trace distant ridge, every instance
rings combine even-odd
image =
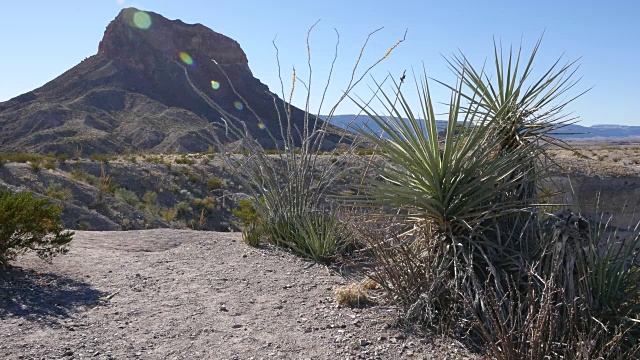
[[[589,126],[585,126],[574,124],[564,128],[556,134],[559,138],[566,139],[610,138],[625,138],[640,137],[640,126],[619,125],[611,124],[602,124]],[[372,119],[365,115],[346,114],[344,115],[334,115],[330,123],[343,127],[349,127],[350,130],[355,131],[360,128],[367,129],[367,125],[374,133],[379,133],[380,129]],[[438,121],[438,130],[446,129],[447,121]]]

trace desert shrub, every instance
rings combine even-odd
[[[53,198],[63,201],[67,201],[71,199],[72,198],[72,194],[71,190],[67,188],[63,188],[61,184],[57,183],[54,183],[47,187],[45,191],[45,194],[50,197]]]
[[[22,163],[33,162],[38,161],[42,159],[42,155],[37,154],[21,153],[0,153],[0,160],[7,162],[13,162]]]
[[[187,201],[182,201],[177,203],[174,207],[177,217],[183,218],[187,216],[192,213],[193,209]]]
[[[54,159],[50,158],[47,158],[43,163],[43,167],[48,170],[52,170],[56,168],[56,165]]]
[[[80,169],[73,169],[70,174],[72,178],[78,181],[84,182],[94,186],[98,184],[99,182],[98,178],[95,176],[88,173],[87,172]]]
[[[8,266],[8,261],[14,260],[17,256],[30,250],[35,251],[40,258],[48,259],[56,255],[68,251],[66,246],[72,239],[73,233],[64,231],[60,221],[61,208],[51,203],[46,199],[37,199],[30,193],[23,193],[13,194],[8,190],[0,189],[0,267]]]
[[[200,181],[200,176],[198,174],[194,173],[190,173],[186,175],[188,176],[187,177],[188,181],[192,183],[196,183]]]
[[[175,163],[178,164],[193,165],[195,162],[195,160],[184,157],[180,157],[175,159]]]
[[[245,243],[251,246],[258,246],[260,243],[260,237],[262,236],[261,229],[261,221],[259,215],[249,199],[243,199],[238,201],[236,206],[231,212],[242,222],[242,238]]]
[[[342,254],[348,243],[349,236],[347,226],[339,220],[336,214],[327,211],[307,214],[289,214],[283,213],[278,217],[272,217],[267,221],[263,220],[259,229],[260,233],[264,235],[277,246],[290,249],[301,255],[323,263],[331,262],[337,255]]]
[[[385,134],[386,138],[364,131],[360,133],[377,146],[384,161],[374,164],[379,178],[367,178],[364,186],[357,188],[363,196],[351,199],[372,210],[363,227],[375,227],[381,217],[390,217],[402,231],[384,231],[382,236],[369,236],[369,248],[375,259],[372,277],[404,307],[407,318],[419,319],[428,323],[467,328],[471,339],[492,358],[502,359],[593,358],[635,358],[639,355],[640,267],[637,261],[638,232],[630,240],[619,241],[603,220],[589,220],[573,214],[564,219],[546,216],[540,209],[539,185],[549,174],[544,159],[549,145],[555,143],[554,133],[570,123],[562,112],[569,102],[561,99],[573,85],[574,63],[553,66],[534,80],[531,74],[539,43],[528,58],[521,58],[521,50],[509,51],[504,59],[500,48],[495,48],[495,74],[474,68],[463,55],[455,57],[448,62],[458,79],[456,86],[444,85],[451,90],[446,131],[440,136],[426,75],[418,83],[419,109],[413,109],[401,91],[402,82],[394,85],[392,93],[375,89],[383,110],[377,113],[368,103],[361,106]]]
[[[60,164],[64,164],[69,160],[69,156],[66,154],[61,154],[57,156],[57,159]]]
[[[31,161],[28,163],[31,170],[36,173],[40,171],[42,169],[42,165],[41,160],[34,160],[36,161]]]
[[[137,195],[133,192],[129,190],[122,188],[117,188],[114,193],[114,197],[134,207],[138,206],[138,205],[140,201]]]
[[[108,164],[110,159],[109,160],[109,156],[104,154],[91,154],[89,157],[90,160],[96,162],[100,162],[104,164]]]
[[[258,124],[266,136],[270,137],[276,148],[265,148],[249,134],[244,121],[224,111],[222,107],[193,85],[193,91],[220,113],[224,122],[218,125],[224,128],[225,140],[215,139],[221,159],[242,188],[251,198],[252,204],[261,215],[261,224],[254,229],[267,240],[279,246],[286,247],[303,256],[324,262],[333,259],[343,248],[347,236],[344,232],[345,226],[339,217],[340,207],[332,196],[332,186],[342,171],[336,164],[319,159],[325,148],[344,144],[344,156],[350,155],[357,146],[358,140],[347,134],[345,130],[330,125],[333,115],[340,104],[371,70],[388,56],[404,40],[399,40],[382,57],[356,76],[360,60],[352,67],[353,74],[342,88],[342,96],[327,109],[323,108],[324,96],[332,79],[332,70],[321,91],[320,105],[317,112],[312,113],[307,103],[303,114],[295,114],[285,101],[284,88],[280,98],[274,96],[274,105],[278,120],[272,122],[272,127],[262,123]],[[307,92],[307,101],[313,92],[311,74],[309,70],[309,78],[305,81],[300,80]],[[232,88],[236,96],[247,105],[247,111],[253,112],[251,104]],[[299,78],[294,71],[292,88],[290,92],[292,97]],[[303,126],[295,125],[295,118],[299,116],[304,120]],[[329,114],[323,121],[317,114]],[[223,74],[226,70],[220,66],[220,70]],[[360,51],[365,51],[366,42]],[[189,73],[185,70],[185,76],[189,78]]]
[[[158,194],[155,192],[151,191],[147,191],[143,196],[143,198],[142,199],[145,204],[150,205],[155,205],[157,204],[157,200]]]
[[[360,149],[355,152],[355,154],[361,156],[368,155],[372,155],[376,152],[372,149]]]
[[[169,207],[171,208],[164,208],[160,210],[160,214],[163,220],[169,223],[173,222],[177,217],[177,210],[173,207]]]
[[[192,205],[195,209],[203,211],[208,214],[209,213],[214,212],[216,203],[214,198],[210,196],[209,196],[202,199],[195,199],[192,201]]]
[[[212,191],[221,189],[225,186],[225,182],[221,179],[216,177],[212,177],[207,180],[207,184],[206,185],[208,190]]]
[[[117,187],[113,180],[112,176],[108,174],[103,166],[101,166],[101,174],[99,178],[97,178],[97,184],[95,184],[98,190],[98,203],[103,201],[104,194],[109,194],[113,195],[116,191]]]

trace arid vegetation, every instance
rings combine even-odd
[[[243,132],[243,122],[227,116],[228,130],[243,140],[242,156],[236,156],[220,143],[222,156],[250,197],[237,214],[244,217],[244,239],[250,246],[266,241],[317,261],[332,261],[349,249],[361,248],[373,258],[371,277],[385,289],[390,299],[405,308],[405,318],[453,334],[466,334],[466,341],[478,351],[499,359],[540,358],[625,358],[640,351],[638,265],[635,258],[639,237],[635,230],[621,239],[605,219],[570,212],[553,214],[549,211],[559,204],[544,205],[545,192],[540,190],[556,168],[550,164],[550,152],[571,147],[553,136],[573,121],[564,114],[570,100],[559,100],[575,87],[573,61],[561,66],[559,61],[536,79],[531,74],[540,42],[527,59],[519,49],[503,55],[501,48],[495,48],[495,65],[490,73],[473,66],[463,55],[454,56],[449,63],[458,79],[455,85],[444,84],[450,91],[447,131],[441,136],[438,131],[435,111],[426,76],[416,79],[420,106],[410,104],[403,93],[403,81],[374,89],[373,97],[380,105],[377,110],[369,101],[359,101],[364,112],[382,129],[385,137],[362,130],[358,137],[345,138],[346,146],[319,167],[317,144],[328,124],[315,120],[301,133],[281,125],[283,143],[277,152],[268,152]],[[337,166],[346,154],[365,155],[374,176],[363,176],[359,183],[350,183],[351,195],[335,194],[332,187],[340,178],[342,169]],[[337,291],[340,303],[347,304],[365,302],[364,292],[357,284]],[[287,108],[282,108],[280,125],[287,123]],[[362,151],[362,140],[374,148]]]
[[[581,176],[581,187],[593,173],[621,177],[640,163],[640,148],[631,145],[608,148],[575,147],[555,136],[575,120],[565,115],[575,93],[575,63],[558,61],[542,72],[533,72],[540,41],[526,57],[521,49],[495,47],[492,65],[478,68],[461,53],[448,60],[457,82],[430,81],[425,73],[413,74],[414,84],[388,77],[377,83],[370,98],[360,99],[350,92],[404,40],[399,40],[380,58],[357,76],[359,58],[337,104],[311,111],[311,72],[304,82],[294,69],[292,88],[273,99],[279,127],[267,128],[243,95],[229,88],[247,109],[240,119],[196,88],[185,65],[178,63],[194,93],[220,114],[223,122],[209,128],[214,144],[204,153],[162,154],[129,153],[116,156],[93,153],[89,157],[24,154],[0,154],[2,185],[11,190],[0,190],[0,267],[24,251],[33,250],[44,259],[65,251],[72,235],[62,228],[89,230],[134,230],[163,227],[199,230],[242,231],[243,246],[252,252],[265,245],[298,255],[313,265],[349,264],[362,271],[357,282],[331,289],[339,306],[359,308],[384,301],[401,309],[401,322],[456,338],[477,354],[494,359],[603,358],[622,359],[640,357],[640,233],[632,215],[619,222],[610,219],[614,196],[603,200],[593,193],[582,199],[573,179],[557,181],[568,173]],[[331,119],[341,101],[355,101],[383,132],[377,134],[362,128],[356,135],[333,125]],[[446,104],[447,129],[440,132],[435,102],[429,87],[437,82],[451,92]],[[288,106],[299,82],[307,92],[306,108],[301,112]],[[417,89],[417,104],[409,102],[406,87]],[[224,67],[215,62],[216,71],[228,78]],[[368,295],[375,290],[384,292],[384,299]],[[330,70],[321,102],[332,79]],[[31,190],[47,198],[42,199],[24,191]],[[220,312],[229,311],[223,303]]]

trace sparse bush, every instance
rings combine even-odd
[[[35,161],[31,161],[28,163],[31,170],[36,173],[40,171],[42,168],[41,160],[37,160]]]
[[[216,177],[212,177],[207,180],[207,189],[211,191],[218,190],[224,187],[225,186],[225,182],[221,179]]]
[[[175,163],[178,164],[193,165],[195,162],[196,161],[185,157],[180,157],[175,159]]]
[[[66,163],[68,161],[69,157],[67,154],[61,154],[57,156],[57,159],[58,161],[61,165]]]
[[[124,202],[129,205],[134,206],[132,207],[137,207],[139,203],[139,199],[135,193],[129,190],[122,188],[117,188],[114,193],[114,197]]]
[[[68,250],[66,246],[72,239],[73,233],[64,231],[60,221],[61,208],[51,203],[46,199],[37,199],[30,193],[23,193],[13,194],[8,190],[0,189],[0,267],[6,267],[9,261],[14,260],[17,256],[30,250],[35,251],[41,259],[49,259],[57,254],[64,253]]]
[[[173,207],[169,208],[165,208],[161,209],[160,214],[164,221],[168,222],[169,223],[173,222],[176,219],[177,215],[177,210]]]
[[[115,194],[114,193],[117,188],[115,184],[113,183],[113,179],[111,175],[107,174],[103,166],[101,166],[101,175],[98,179],[98,183],[96,185],[98,189],[98,202],[102,202],[105,193],[111,194]]]
[[[42,159],[42,155],[37,154],[21,153],[0,153],[0,161],[8,162],[12,162],[23,163],[40,161]]]
[[[57,183],[54,183],[47,187],[45,193],[48,196],[59,200],[65,202],[71,199],[72,198],[72,194],[71,190],[67,188],[63,188],[61,184]]]
[[[182,201],[178,203],[174,206],[174,207],[177,217],[183,218],[187,216],[192,213],[193,209],[192,208],[187,201]]]
[[[56,168],[56,165],[54,159],[48,158],[44,161],[43,166],[44,168],[48,170],[52,170]]]
[[[199,175],[195,173],[189,173],[187,176],[188,181],[192,183],[196,183],[200,181],[200,179],[201,179]]]
[[[260,238],[262,235],[261,221],[258,213],[249,200],[244,199],[238,201],[237,206],[232,211],[235,216],[242,222],[242,238],[245,243],[251,246],[258,246],[260,243]]]
[[[196,209],[200,210],[204,210],[206,214],[212,213],[215,209],[215,200],[213,197],[209,196],[202,199],[194,199],[192,202],[192,206]]]
[[[90,160],[96,162],[100,162],[104,164],[108,164],[109,162],[109,157],[108,155],[100,154],[91,154],[89,157]]]
[[[148,205],[155,205],[157,202],[157,198],[158,196],[156,192],[151,191],[147,191],[143,196],[143,202]]]
[[[372,155],[376,152],[372,149],[359,149],[361,150],[356,150],[355,154],[361,156],[368,155]]]
[[[90,174],[80,169],[75,169],[70,172],[73,179],[90,184],[91,185],[97,185],[99,181],[97,177]]]

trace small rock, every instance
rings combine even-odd
[[[366,346],[370,344],[368,340],[364,339],[360,339],[359,341],[359,345],[362,346]]]
[[[237,329],[242,327],[242,325],[240,324],[235,324],[231,326],[233,327],[231,328]]]
[[[225,305],[221,305],[223,306],[220,306],[219,311],[223,312],[227,312],[229,311],[227,307]]]
[[[74,352],[71,350],[66,350],[64,354],[64,356],[70,357],[68,356],[73,356]]]

